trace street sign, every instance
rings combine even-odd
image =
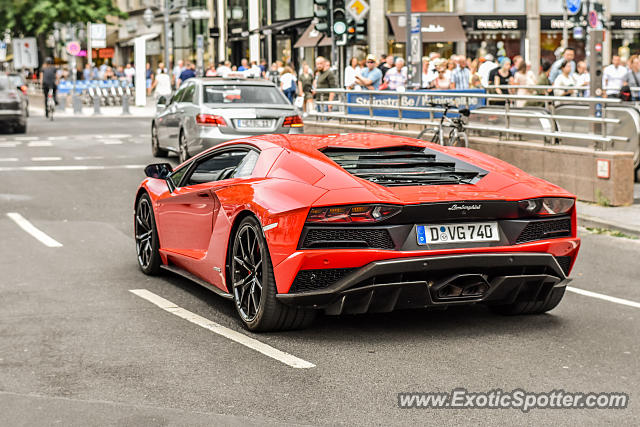
[[[573,15],[577,13],[580,10],[581,6],[581,0],[566,0],[566,6],[569,13]]]
[[[14,68],[18,69],[25,68],[34,68],[38,67],[38,63],[37,44],[36,39],[32,37],[17,39],[13,39],[13,56]]]
[[[588,15],[588,21],[591,28],[595,28],[597,27],[599,22],[597,13],[595,10],[591,10]]]
[[[79,42],[75,41],[71,41],[66,44],[66,50],[69,55],[74,56],[78,56],[81,50],[81,47]]]
[[[106,48],[106,24],[95,23],[91,23],[91,48]]]
[[[366,0],[350,0],[347,5],[347,12],[353,17],[356,22],[363,20],[366,16],[369,10],[369,6]]]
[[[584,31],[583,27],[577,26],[573,28],[573,37],[576,39],[583,39],[584,35]]]

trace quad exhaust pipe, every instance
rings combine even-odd
[[[440,299],[455,299],[478,298],[484,296],[490,287],[486,275],[476,274],[459,274],[451,277],[431,287],[432,292],[435,298]]]

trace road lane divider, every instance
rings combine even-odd
[[[27,147],[49,147],[53,146],[52,142],[48,141],[32,141],[27,144]]]
[[[13,148],[17,147],[20,143],[16,142],[0,142],[0,148]]]
[[[615,303],[632,307],[636,308],[640,308],[640,303],[629,300],[624,299],[610,296],[606,295],[569,286],[567,286],[566,290],[585,296],[595,298]]]
[[[49,236],[45,233],[37,228],[30,222],[18,213],[12,212],[5,214],[13,221],[22,229],[36,239],[48,247],[62,247],[63,245],[54,239]]]
[[[19,160],[18,158],[0,158],[0,162],[15,162]]]
[[[61,161],[62,159],[62,157],[57,157],[53,156],[55,157],[33,157],[32,156],[31,161],[37,162],[38,161]]]
[[[314,364],[282,351],[241,333],[230,329],[178,306],[172,302],[161,297],[156,294],[145,289],[132,289],[130,292],[152,303],[162,309],[208,330],[276,360],[293,368],[304,369],[315,368]]]

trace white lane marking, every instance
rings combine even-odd
[[[47,141],[32,141],[34,142],[30,142],[26,145],[29,147],[49,147],[53,145],[51,142]]]
[[[292,355],[272,347],[262,342],[221,325],[178,306],[171,302],[145,289],[132,289],[130,292],[154,304],[164,310],[215,333],[254,350],[294,368],[306,369],[315,367],[315,365]]]
[[[104,156],[74,156],[73,159],[76,160],[99,160],[104,159]]]
[[[1,143],[0,144],[0,148],[13,148],[15,147],[20,143],[16,142],[3,142]]]
[[[55,157],[32,157],[31,160],[34,161],[58,161],[62,160],[62,157],[57,157],[53,156]]]
[[[108,139],[110,140],[105,140],[102,142],[106,145],[118,145],[123,144],[123,141],[116,139]]]
[[[0,158],[0,162],[14,162],[20,160],[17,158]]]
[[[14,221],[17,225],[30,235],[35,238],[46,246],[51,247],[62,247],[63,245],[43,232],[37,228],[30,222],[18,213],[12,212],[6,214],[10,219]]]
[[[590,297],[600,299],[611,302],[636,308],[640,308],[640,303],[616,297],[612,297],[607,295],[585,290],[578,288],[567,286],[567,290],[581,295]]]
[[[12,167],[0,167],[0,172],[15,171],[75,171],[96,170],[119,169],[142,169],[147,165],[124,165],[106,166],[96,165],[92,166],[84,165],[71,165],[59,166],[34,166]]]
[[[39,140],[39,137],[31,136],[18,136],[13,138],[17,141],[35,141]]]
[[[151,136],[148,134],[139,134],[138,137],[142,138],[146,138]]]
[[[263,231],[267,231],[277,227],[278,225],[277,221],[276,223],[274,223],[267,225],[263,227]]]
[[[70,138],[67,136],[51,136],[47,138],[47,140],[52,141],[60,140],[64,140]]]

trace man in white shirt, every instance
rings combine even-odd
[[[482,85],[485,86],[489,85],[489,75],[492,70],[500,67],[494,62],[494,58],[492,54],[487,54],[484,58],[485,60],[479,67],[477,72],[481,79]]]
[[[603,69],[603,76],[602,85],[605,90],[606,96],[614,96],[618,95],[627,76],[628,70],[626,67],[622,66],[620,57],[616,55],[612,59],[612,63]]]

